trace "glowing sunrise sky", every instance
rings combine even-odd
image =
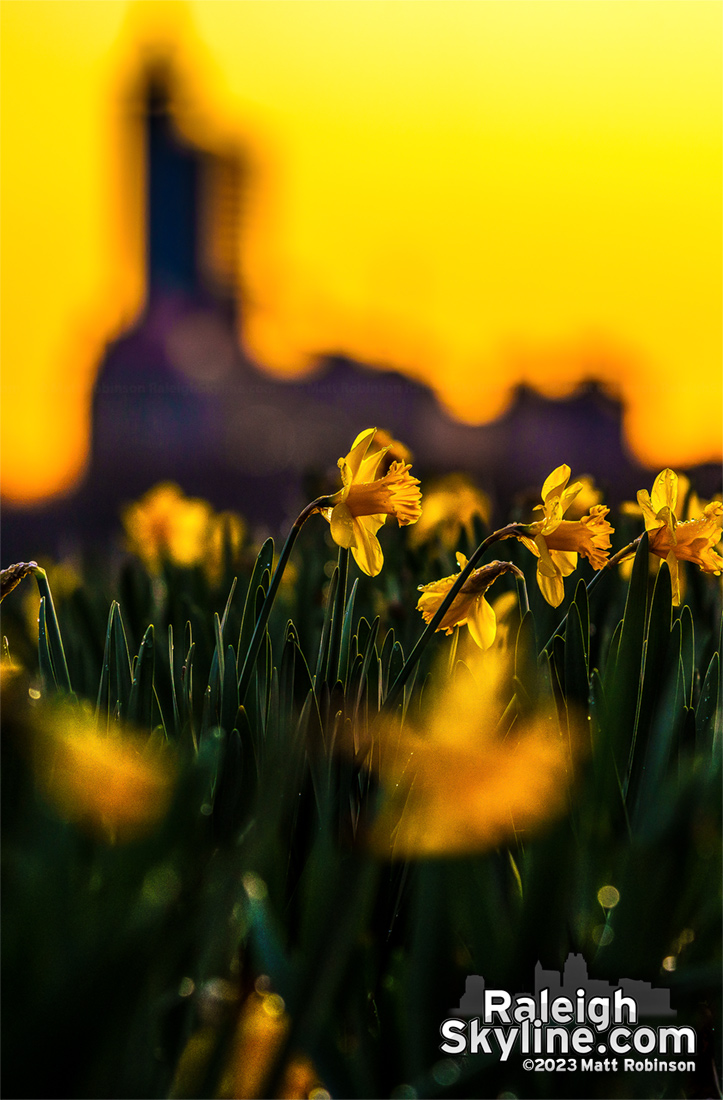
[[[269,0],[174,2],[2,0],[2,486],[6,500],[29,501],[65,490],[80,476],[88,455],[90,394],[105,344],[136,316],[143,303],[142,158],[131,146],[119,102],[145,51],[162,41],[171,46],[192,107],[179,107],[180,127],[200,144],[230,143],[246,149],[253,166],[239,262],[247,295],[241,339],[260,363],[286,375],[305,370],[327,351],[401,369],[429,383],[450,411],[475,423],[500,415],[516,382],[527,381],[548,395],[562,395],[593,372],[626,401],[625,436],[641,461],[657,467],[716,460],[721,452],[721,182],[723,5],[705,0],[394,2],[387,0]]]

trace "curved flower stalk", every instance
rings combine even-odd
[[[475,643],[483,650],[488,649],[494,642],[497,630],[495,611],[486,599],[486,593],[495,580],[509,571],[524,580],[522,572],[510,562],[495,561],[473,571],[464,583],[435,629],[451,634],[456,627],[466,625]],[[462,571],[468,564],[467,558],[459,551],[456,555],[460,573],[418,587],[421,594],[417,607],[422,614],[425,623],[430,623]]]
[[[410,464],[395,460],[382,478],[376,478],[378,468],[388,449],[383,447],[368,454],[376,429],[372,428],[360,433],[355,440],[349,453],[338,461],[342,479],[342,488],[330,500],[330,506],[320,510],[330,524],[332,537],[338,545],[351,551],[360,569],[369,576],[376,576],[383,566],[383,554],[376,533],[391,514],[401,526],[415,523],[421,516],[421,496],[418,479],[409,475]]]
[[[539,587],[546,601],[553,607],[558,607],[564,599],[563,578],[575,570],[579,555],[586,557],[597,571],[606,565],[611,543],[610,539],[613,529],[606,518],[610,508],[599,504],[593,505],[587,514],[576,520],[564,520],[564,516],[583,487],[579,481],[568,487],[571,470],[564,464],[555,469],[542,486],[542,504],[535,507],[543,512],[543,518],[528,526],[525,534],[519,536],[529,550],[538,557],[537,576]]]
[[[666,468],[656,477],[651,494],[643,489],[636,494],[643,514],[651,552],[667,561],[670,572],[674,606],[680,605],[680,581],[678,561],[688,561],[699,566],[704,573],[719,575],[723,572],[723,557],[713,548],[720,542],[723,525],[723,503],[715,500],[704,506],[702,515],[685,521],[678,520],[676,513],[679,479],[673,470]]]

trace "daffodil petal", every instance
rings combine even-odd
[[[571,486],[565,489],[561,496],[561,506],[563,515],[581,491],[583,487],[582,482],[578,481]]]
[[[563,602],[564,596],[564,586],[562,577],[557,573],[551,576],[544,574],[540,568],[541,564],[539,562],[537,573],[538,584],[544,598],[550,605],[556,608]]]
[[[387,453],[390,448],[386,447],[377,450],[366,456],[361,463],[355,481],[363,483],[375,480],[380,462]]]
[[[658,518],[663,521],[662,525],[667,527],[668,535],[673,546],[677,545],[677,537],[675,531],[676,521],[675,516],[670,507],[665,506],[658,512]]]
[[[560,573],[564,577],[569,575],[576,569],[578,561],[578,554],[574,551],[551,550],[550,555]]]
[[[355,545],[355,529],[354,520],[348,507],[345,503],[341,502],[332,509],[329,519],[332,537],[339,546],[347,549]]]
[[[494,641],[497,627],[495,611],[483,596],[479,596],[474,602],[468,613],[467,624],[472,638],[481,649],[488,649]]]
[[[657,512],[653,507],[650,495],[646,490],[640,490],[637,494],[638,503],[643,513],[645,523],[646,531],[658,528],[662,525],[660,520],[658,519]]]
[[[678,489],[678,478],[673,470],[666,468],[657,477],[654,483],[651,495],[652,506],[657,514],[662,508],[667,507],[674,513],[677,505]]]
[[[561,495],[571,475],[571,470],[568,465],[564,464],[559,466],[548,476],[543,485],[541,494],[543,501],[547,501],[548,497]]]
[[[458,565],[459,573],[465,568],[468,563],[467,557],[462,553],[458,551],[456,554],[456,558]]]
[[[377,517],[360,517],[353,521],[355,541],[351,548],[355,560],[360,569],[368,575],[374,577],[380,572],[383,565],[383,554],[378,540],[370,525],[364,522]]]
[[[526,547],[531,552],[536,556],[539,557],[539,551],[537,546],[534,540],[525,536],[520,536],[520,540]]]
[[[545,505],[545,517],[542,523],[542,534],[550,534],[557,529],[562,521],[564,511],[561,498],[553,495]]]
[[[558,571],[548,549],[546,542],[542,536],[538,535],[535,539],[535,543],[538,549],[540,560],[538,563],[538,571],[546,576],[551,577],[558,575]]]
[[[344,458],[339,460],[339,466],[342,471],[342,477],[344,477],[344,469],[342,464],[346,464],[352,481],[358,479],[359,470],[376,430],[375,428],[370,428],[360,433],[356,438],[349,453]],[[345,478],[343,483],[347,484]]]

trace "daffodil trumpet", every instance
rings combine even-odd
[[[581,481],[568,485],[571,473],[570,467],[562,463],[546,478],[541,491],[542,503],[534,508],[542,513],[542,518],[527,525],[521,539],[526,546],[537,558],[537,580],[542,595],[551,606],[558,607],[564,601],[564,578],[575,570],[580,555],[588,559],[594,570],[600,570],[606,563],[613,529],[607,519],[609,508],[600,504],[593,504],[588,514],[584,514],[578,519],[563,519],[584,487]]]

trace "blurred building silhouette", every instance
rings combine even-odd
[[[505,509],[512,494],[528,486],[538,488],[553,467],[566,461],[576,474],[589,473],[623,500],[651,481],[652,472],[642,470],[622,446],[620,406],[591,381],[566,402],[547,401],[526,388],[519,389],[509,412],[492,424],[474,428],[455,421],[444,412],[431,390],[394,371],[380,371],[334,356],[321,359],[314,375],[286,382],[267,375],[245,357],[237,339],[237,269],[241,207],[247,169],[240,151],[201,152],[181,138],[173,120],[173,76],[167,68],[155,65],[144,77],[142,107],[147,169],[147,307],[137,324],[108,349],[94,389],[91,463],[85,482],[72,497],[40,509],[6,515],[3,556],[7,560],[63,550],[63,543],[104,539],[118,527],[119,508],[161,480],[175,479],[188,494],[206,497],[217,507],[237,509],[254,524],[276,530],[303,506],[305,475],[322,482],[362,428],[374,425],[387,429],[411,448],[420,475],[466,469]],[[714,473],[708,468],[701,490],[714,490]]]

